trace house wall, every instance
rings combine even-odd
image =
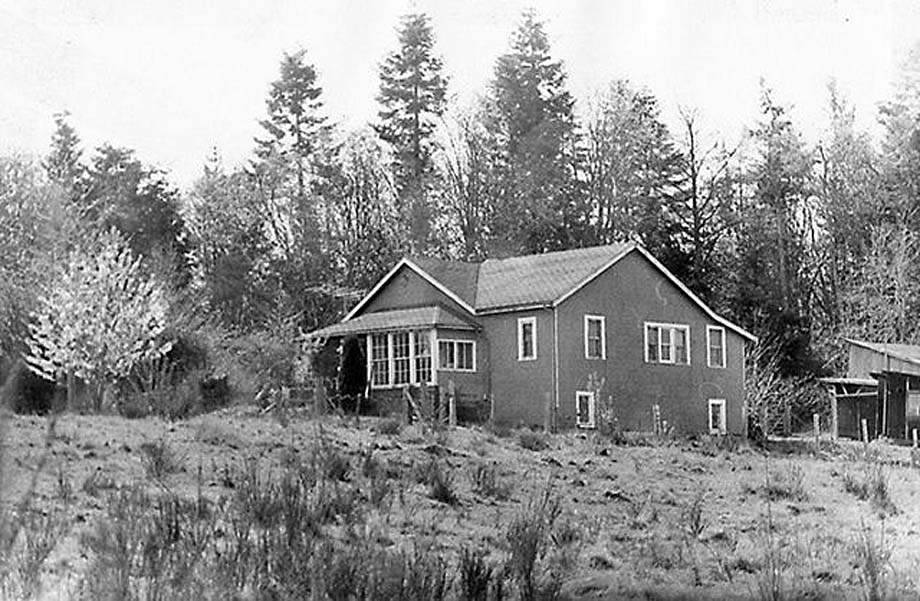
[[[744,339],[726,327],[726,368],[707,367],[706,325],[718,325],[639,253],[631,253],[558,307],[560,367],[558,424],[560,428],[575,428],[575,391],[587,390],[589,375],[594,374],[605,382],[597,401],[599,411],[609,396],[613,414],[624,429],[652,429],[652,405],[659,405],[661,418],[681,433],[708,432],[708,400],[726,399],[726,425],[729,432],[741,434],[744,429],[743,408]],[[644,353],[644,324],[650,321],[688,325],[690,329],[690,365],[674,365],[646,363]],[[606,360],[586,359],[584,351],[584,314],[604,315],[606,319]]]
[[[847,377],[851,378],[872,379],[870,374],[891,371],[908,374],[920,375],[920,366],[893,357],[889,357],[882,353],[850,343],[849,346],[848,367]]]
[[[458,404],[464,406],[457,411],[466,414],[472,412],[481,413],[483,399],[489,396],[488,384],[490,371],[489,348],[488,341],[475,332],[459,330],[438,329],[437,334],[438,340],[472,340],[476,342],[475,349],[476,372],[467,372],[437,369],[437,381],[444,394],[448,392],[449,383],[453,382]]]
[[[491,387],[496,421],[514,425],[546,426],[547,408],[552,406],[553,398],[553,317],[551,309],[532,310],[481,316],[480,321],[484,328],[483,337],[487,342],[491,359]],[[537,359],[530,361],[518,361],[517,334],[517,320],[524,317],[536,317]]]
[[[403,266],[393,277],[386,286],[379,290],[363,309],[361,314],[385,310],[399,309],[422,306],[443,305],[458,315],[470,318],[470,313],[410,268]]]

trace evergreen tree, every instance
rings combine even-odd
[[[431,209],[429,205],[429,177],[432,166],[432,134],[437,125],[438,119],[444,112],[447,79],[442,73],[442,60],[434,52],[435,40],[428,16],[416,13],[404,16],[398,34],[400,48],[389,55],[380,68],[380,91],[378,99],[382,107],[379,113],[380,123],[377,130],[381,138],[393,145],[396,151],[397,183],[402,213],[410,225],[411,240],[417,250],[425,250],[430,234]]]
[[[562,63],[551,58],[549,41],[543,26],[533,11],[527,11],[512,39],[510,52],[498,58],[491,90],[490,127],[502,133],[502,205],[496,216],[494,244],[506,251],[544,251],[572,246],[578,243],[583,214],[575,172],[575,121],[573,112],[574,100],[566,88],[566,76]]]
[[[257,140],[256,156],[264,163],[279,157],[293,176],[295,184],[295,197],[301,204],[306,198],[312,159],[327,128],[324,117],[320,114],[322,89],[317,83],[317,74],[313,65],[306,62],[306,50],[301,50],[292,54],[285,53],[281,61],[279,78],[271,84],[267,101],[268,117],[260,122],[268,137]]]
[[[65,111],[54,115],[56,128],[52,137],[51,150],[43,164],[49,179],[60,186],[67,196],[76,202],[81,194],[85,173],[85,167],[81,164],[82,152],[80,145],[80,140],[74,128],[68,122],[69,113]]]

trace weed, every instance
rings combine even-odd
[[[534,432],[526,429],[525,431],[521,432],[518,438],[519,445],[527,450],[536,451],[541,451],[546,450],[549,446],[549,442],[547,436],[542,433]]]
[[[164,439],[161,439],[154,443],[145,443],[141,444],[140,448],[142,452],[142,460],[148,477],[158,480],[162,479],[168,475],[179,472],[182,468],[181,462],[172,448]]]
[[[460,597],[463,601],[488,601],[490,589],[496,575],[493,566],[489,565],[485,558],[485,552],[481,549],[473,550],[465,546],[460,552],[458,569]]]
[[[695,539],[699,537],[705,529],[707,525],[703,515],[704,497],[703,493],[698,493],[690,503],[684,507],[681,513],[681,522],[687,534],[691,537]]]
[[[863,523],[858,538],[854,545],[854,553],[856,557],[859,579],[863,588],[864,598],[868,601],[882,601],[887,598],[887,579],[890,568],[891,547],[884,539],[884,522],[879,533],[879,540],[875,541],[869,528]]]
[[[858,477],[846,471],[842,475],[843,485],[845,491],[854,495],[857,499],[870,502],[875,509],[883,514],[897,514],[897,509],[890,495],[888,474],[879,462],[864,462],[862,478]]]
[[[483,462],[477,462],[469,467],[468,471],[472,489],[475,493],[485,497],[489,497],[501,500],[507,499],[510,495],[510,486],[506,483],[501,481],[497,466]]]
[[[113,478],[100,470],[102,469],[98,469],[89,475],[83,482],[81,488],[83,492],[93,497],[98,497],[101,490],[110,490],[116,488],[116,484]]]
[[[387,418],[379,421],[374,429],[376,433],[388,436],[398,436],[402,430],[403,426],[402,422],[398,419],[394,418]]]
[[[768,468],[765,474],[764,481],[759,487],[747,483],[743,485],[745,492],[752,493],[758,493],[768,501],[789,500],[802,502],[807,500],[809,496],[804,484],[804,471],[800,466],[790,463],[784,469],[771,472]]]
[[[74,496],[73,485],[69,477],[64,472],[63,465],[59,464],[57,469],[55,490],[57,498],[63,502],[68,503],[73,500]]]
[[[546,490],[539,498],[530,500],[521,512],[516,515],[507,529],[505,538],[509,549],[508,568],[522,601],[533,601],[537,599],[555,599],[561,586],[562,576],[550,560],[551,534],[555,523],[561,513],[560,499],[552,494],[551,486],[547,486]]]
[[[491,421],[485,425],[486,431],[497,438],[503,439],[511,436],[512,432],[510,427],[504,424]]]
[[[449,470],[442,467],[441,463],[433,458],[428,465],[426,481],[428,488],[428,496],[432,499],[451,506],[458,504],[459,500],[455,490],[455,485],[453,476]]]

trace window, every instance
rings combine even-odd
[[[518,341],[518,361],[533,360],[537,359],[536,334],[536,317],[527,317],[517,319]]]
[[[422,383],[432,383],[430,331],[399,331],[371,334],[369,338],[370,382],[373,389]]]
[[[584,320],[584,329],[585,359],[606,359],[605,317],[601,316],[585,315]]]
[[[595,428],[595,416],[596,412],[595,399],[595,393],[590,391],[576,391],[576,426],[584,428]]]
[[[429,333],[424,331],[418,331],[413,333],[413,340],[415,359],[415,369],[416,381],[419,383],[431,381],[431,349]]]
[[[710,399],[708,402],[708,416],[709,430],[710,434],[726,434],[726,412],[724,399]]]
[[[387,334],[373,334],[371,337],[371,382],[372,386],[388,386],[390,382],[389,377],[389,355],[388,348],[389,338]]]
[[[410,333],[404,331],[391,334],[393,343],[393,384],[398,386],[410,383],[410,368],[411,364],[410,355]]]
[[[725,338],[725,332],[724,328],[717,326],[707,326],[708,367],[713,368],[726,368]]]
[[[475,371],[475,342],[462,340],[438,340],[439,358],[439,367],[444,370],[459,371]]]
[[[689,336],[689,326],[683,325],[652,323],[645,323],[645,356],[646,362],[655,363],[678,364],[690,364]]]

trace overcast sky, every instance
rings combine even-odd
[[[450,92],[465,100],[482,90],[491,76],[495,58],[503,52],[524,8],[532,5],[547,24],[554,54],[565,63],[573,92],[580,101],[614,78],[626,78],[651,90],[660,99],[667,123],[674,124],[678,106],[696,107],[711,130],[732,139],[757,120],[759,79],[764,76],[780,101],[793,104],[796,121],[813,141],[824,124],[828,80],[833,77],[855,104],[863,126],[874,124],[877,103],[889,96],[899,60],[920,34],[920,2],[905,0],[826,1],[710,0],[659,1],[573,0],[356,1],[255,0],[0,0],[0,152],[18,151],[46,153],[56,111],[66,110],[88,148],[107,142],[136,149],[141,159],[170,171],[173,182],[184,187],[198,175],[211,147],[217,146],[229,166],[248,158],[270,81],[276,78],[281,53],[303,47],[318,70],[329,117],[356,126],[375,119],[378,63],[395,45],[398,16],[417,9],[430,15],[450,81]]]

